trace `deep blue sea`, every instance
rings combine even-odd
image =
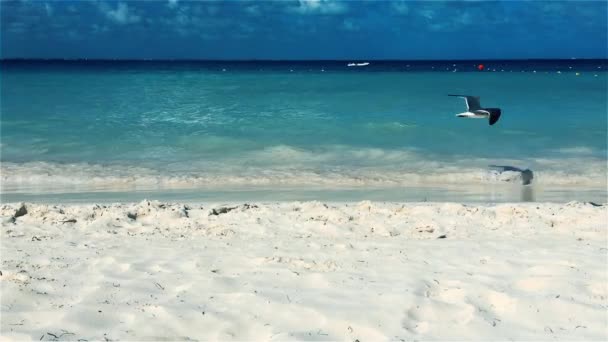
[[[514,201],[531,188],[522,186],[517,172],[501,172],[489,165],[506,165],[534,170],[533,195],[526,198],[539,201],[606,200],[608,62],[604,60],[567,60],[563,61],[372,62],[368,66],[348,67],[348,61],[318,62],[185,62],[3,61],[0,68],[1,96],[0,136],[1,188],[2,200],[88,199],[92,197],[119,200],[155,197],[177,199],[245,199],[276,200],[280,199]],[[446,96],[454,93],[480,96],[482,106],[502,108],[502,117],[496,125],[489,126],[487,120],[456,118],[456,114],[466,111],[463,99]],[[482,72],[475,67],[481,62],[486,66]]]

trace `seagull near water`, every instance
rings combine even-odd
[[[489,118],[489,125],[494,125],[499,119],[501,115],[501,109],[497,108],[482,108],[480,104],[480,98],[476,96],[460,95],[456,95],[450,94],[447,96],[454,96],[464,98],[467,106],[467,112],[461,113],[456,115],[457,117],[474,118]]]
[[[519,172],[521,175],[522,184],[525,185],[529,185],[531,184],[534,177],[533,171],[529,169],[522,169],[517,167],[505,165],[490,165],[489,167],[498,169],[502,170],[499,172]]]

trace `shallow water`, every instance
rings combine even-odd
[[[373,63],[368,67],[348,68],[346,62],[282,63],[83,63],[3,62],[1,72],[1,151],[3,201],[21,197],[68,193],[104,197],[103,193],[127,194],[135,192],[178,195],[240,192],[271,191],[267,198],[318,197],[340,198],[355,189],[353,198],[364,198],[419,200],[422,189],[440,189],[430,198],[458,200],[465,192],[487,201],[498,186],[503,200],[515,199],[521,190],[507,190],[521,183],[516,172],[499,174],[487,166],[494,164],[533,169],[539,193],[562,194],[541,199],[566,201],[579,198],[582,190],[595,198],[606,199],[607,61],[484,62],[488,71],[478,72],[472,62],[415,63],[411,62]],[[490,127],[486,120],[456,119],[455,114],[465,111],[464,100],[445,96],[449,93],[480,95],[482,106],[502,108],[503,114],[497,125]],[[412,196],[393,196],[396,188],[403,190]],[[303,196],[306,188],[314,188],[317,194]]]

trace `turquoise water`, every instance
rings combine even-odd
[[[604,198],[606,185],[607,85],[606,61],[583,64],[569,61],[545,66],[502,63],[496,71],[475,72],[474,65],[394,65],[371,68],[347,68],[344,63],[243,64],[151,63],[94,64],[46,63],[6,63],[2,64],[1,131],[2,192],[6,199],[16,194],[198,190],[241,190],[260,189],[288,191],[299,188],[327,190],[358,189],[357,196],[365,198],[365,189],[434,187],[449,189],[463,187],[482,195],[498,184],[517,184],[517,174],[492,172],[491,164],[511,165],[535,170],[535,183],[547,190],[567,188],[590,190]],[[486,120],[456,119],[455,114],[465,111],[463,99],[445,96],[449,93],[480,95],[482,106],[502,108],[503,114],[497,125],[490,127]]]

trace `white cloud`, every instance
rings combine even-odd
[[[47,14],[47,16],[52,16],[53,14],[53,10],[52,6],[48,3],[45,3],[45,10]]]
[[[19,34],[24,33],[26,30],[28,28],[26,24],[21,22],[13,22],[8,24],[8,32]]]
[[[294,7],[290,7],[290,10],[298,13],[305,14],[340,14],[346,12],[347,8],[344,2],[340,2],[332,0],[298,0],[298,6]]]
[[[396,2],[391,2],[391,6],[395,12],[399,13],[404,15],[409,13],[409,7],[405,1],[398,1]]]
[[[464,26],[473,23],[473,20],[471,14],[468,12],[464,12],[459,15],[455,17],[455,21],[456,20],[458,24],[460,24]]]
[[[423,9],[419,11],[419,15],[420,15],[428,19],[433,19],[436,13],[437,12],[433,9],[426,8],[428,9]]]
[[[72,40],[80,40],[84,39],[83,35],[78,32],[79,31],[73,30],[71,30],[67,32],[67,37]]]
[[[116,10],[112,8],[105,3],[100,3],[99,7],[101,11],[105,14],[107,18],[119,24],[125,24],[136,23],[140,21],[140,17],[130,12],[128,5],[124,3],[118,3]]]
[[[215,15],[219,13],[219,8],[216,6],[207,6],[206,8],[207,14],[211,15]]]
[[[178,5],[178,1],[180,0],[168,0],[168,7],[171,8],[176,8]]]
[[[245,9],[246,12],[251,15],[257,16],[261,14],[261,12],[259,6],[255,5],[251,5],[253,6],[247,6]]]
[[[343,28],[348,31],[359,31],[360,27],[354,21],[350,19],[345,19],[343,22]]]
[[[94,23],[91,27],[92,31],[95,33],[104,33],[109,31],[109,29],[108,27],[104,25],[102,26],[95,24]]]

